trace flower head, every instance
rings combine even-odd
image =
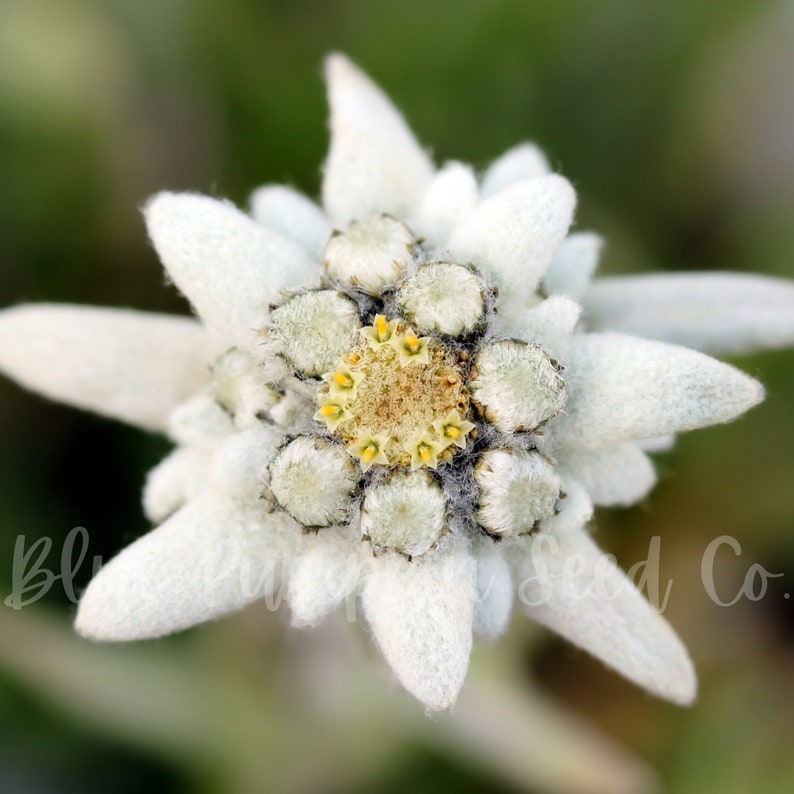
[[[169,434],[177,448],[148,476],[143,507],[157,527],[104,566],[82,597],[77,630],[95,639],[126,640],[160,636],[225,613],[285,586],[295,624],[312,625],[348,597],[359,596],[375,639],[403,685],[430,709],[450,708],[465,680],[473,635],[494,639],[505,629],[516,594],[523,610],[655,693],[684,704],[695,696],[695,676],[687,653],[673,632],[619,569],[607,564],[585,529],[595,505],[632,504],[654,485],[654,469],[645,452],[656,438],[735,418],[764,397],[757,381],[697,351],[643,336],[724,350],[793,341],[792,285],[768,279],[700,276],[605,280],[589,285],[601,242],[590,233],[569,233],[575,209],[575,191],[529,143],[509,151],[478,180],[470,167],[455,162],[436,169],[387,97],[342,55],[328,60],[332,140],[323,182],[323,209],[287,187],[265,186],[253,195],[251,217],[223,201],[191,194],[160,194],[145,209],[150,236],[172,280],[192,302],[198,320],[75,307],[23,307],[7,310],[0,319],[0,365],[24,384],[64,401]],[[770,315],[738,311],[747,295],[751,302],[775,301]]]

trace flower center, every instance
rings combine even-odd
[[[428,337],[420,337],[407,323],[377,315],[372,325],[362,328],[358,340],[347,354],[338,361],[334,371],[323,376],[328,385],[319,392],[319,409],[314,417],[347,443],[348,454],[359,460],[364,470],[375,464],[436,468],[440,461],[450,460],[457,451],[465,448],[475,426],[471,421],[470,396],[464,383],[469,358],[466,353],[453,350]]]

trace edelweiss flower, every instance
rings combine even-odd
[[[575,208],[574,189],[527,143],[499,158],[478,181],[470,167],[452,162],[437,170],[386,97],[343,56],[328,59],[332,139],[323,184],[323,209],[287,187],[265,186],[253,194],[252,218],[223,201],[192,194],[160,194],[145,209],[149,232],[172,280],[190,300],[200,321],[108,309],[43,306],[10,308],[0,319],[0,364],[20,382],[49,396],[154,430],[165,430],[178,446],[147,478],[143,506],[157,527],[102,568],[82,598],[75,625],[87,637],[117,641],[159,636],[205,621],[285,588],[295,624],[308,626],[357,593],[376,642],[404,686],[430,709],[450,708],[465,680],[473,635],[495,639],[506,627],[516,592],[523,610],[656,694],[686,704],[696,693],[693,667],[680,641],[627,578],[598,551],[585,528],[596,505],[632,504],[654,485],[654,469],[644,450],[681,431],[731,420],[762,400],[762,386],[734,368],[687,348],[616,333],[581,333],[579,298],[584,299],[588,327],[609,328],[727,350],[793,341],[792,286],[771,279],[697,276],[607,280],[588,287],[600,244],[592,233],[568,234]]]

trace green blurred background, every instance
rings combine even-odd
[[[794,276],[794,4],[769,0],[700,0],[696,2],[474,2],[294,2],[227,0],[0,0],[0,306],[28,300],[79,302],[186,313],[187,305],[165,282],[137,211],[148,195],[162,188],[197,190],[245,202],[252,188],[266,181],[287,182],[316,196],[328,137],[321,60],[332,48],[346,51],[387,90],[440,162],[455,157],[482,167],[508,146],[533,138],[580,191],[579,227],[597,229],[608,239],[601,272],[721,269]],[[661,578],[674,580],[666,615],[690,648],[702,678],[700,700],[688,711],[652,699],[574,649],[516,616],[510,636],[498,648],[476,650],[471,680],[454,715],[428,719],[408,696],[397,691],[364,631],[335,620],[312,634],[289,630],[288,617],[256,606],[237,616],[166,640],[125,647],[92,646],[71,636],[72,605],[61,586],[20,611],[0,604],[0,789],[4,792],[207,792],[648,791],[648,766],[655,768],[665,792],[789,792],[794,790],[794,710],[792,577],[794,554],[794,353],[788,350],[736,361],[767,384],[768,401],[736,424],[686,436],[659,461],[660,484],[642,506],[597,514],[598,540],[627,567],[647,556],[650,539],[661,535]],[[169,448],[164,440],[45,402],[2,380],[0,384],[0,559],[0,595],[11,592],[11,560],[17,536],[53,538],[52,569],[69,529],[84,525],[90,534],[89,554],[107,558],[148,528],[138,505],[143,475]],[[753,561],[778,574],[763,599],[720,608],[703,591],[699,567],[707,543],[726,533],[741,540],[741,558],[724,548],[717,557],[717,583],[725,599],[737,592]],[[91,574],[86,561],[75,576],[78,593]]]

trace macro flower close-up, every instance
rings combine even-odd
[[[0,365],[9,376],[47,396],[168,435],[176,447],[147,477],[143,508],[156,527],[99,570],[81,600],[75,624],[79,633],[96,640],[136,640],[164,635],[222,615],[255,600],[285,594],[296,626],[313,626],[342,604],[360,604],[373,638],[403,686],[431,711],[452,708],[466,678],[473,638],[495,640],[505,631],[513,605],[655,694],[685,705],[696,697],[696,677],[688,654],[671,628],[592,539],[588,527],[595,506],[631,505],[644,498],[656,481],[650,453],[670,447],[677,433],[733,420],[764,399],[755,379],[692,348],[722,354],[794,341],[793,285],[765,277],[691,274],[592,280],[602,242],[595,233],[575,230],[576,192],[531,143],[521,144],[495,160],[481,176],[459,161],[436,166],[386,96],[343,55],[331,55],[326,67],[331,113],[331,140],[319,205],[289,187],[268,184],[253,192],[249,214],[220,199],[185,193],[159,193],[143,208],[150,236],[172,282],[192,303],[197,319],[79,306],[22,305],[0,315]]]

